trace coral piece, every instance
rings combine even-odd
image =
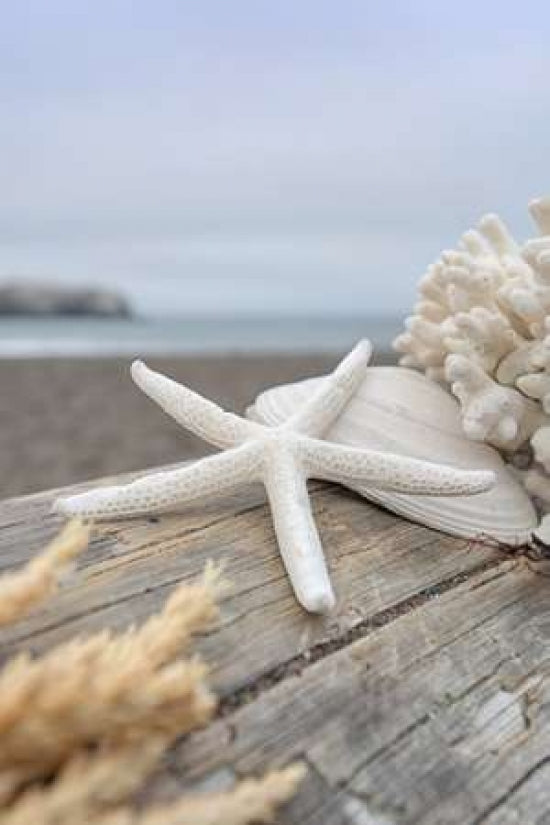
[[[502,221],[495,214],[483,217],[477,228],[464,234],[457,250],[443,252],[438,261],[429,267],[419,284],[421,298],[412,317],[405,322],[405,331],[394,340],[394,348],[401,354],[400,364],[421,369],[430,377],[449,387],[461,403],[464,432],[469,438],[485,441],[511,456],[530,442],[533,449],[535,468],[524,477],[526,490],[550,504],[550,496],[537,493],[546,489],[545,477],[550,471],[550,197],[531,202],[530,211],[540,231],[540,236],[521,245],[516,243]]]
[[[514,389],[502,386],[490,378],[486,371],[477,362],[460,355],[449,355],[445,362],[445,376],[451,387],[453,393],[461,403],[463,415],[462,421],[465,434],[473,440],[485,441],[504,450],[511,450],[524,443],[540,420],[536,406]]]
[[[494,473],[482,470],[460,470],[375,450],[361,450],[321,441],[320,437],[340,414],[363,380],[371,352],[370,343],[363,341],[346,357],[331,375],[322,380],[317,389],[291,418],[276,427],[268,427],[226,412],[185,387],[149,369],[139,361],[132,366],[132,375],[137,384],[175,420],[201,437],[226,451],[183,468],[148,476],[125,486],[100,489],[57,501],[57,512],[89,518],[114,518],[164,510],[170,507],[228,491],[254,481],[263,483],[267,493],[281,554],[298,600],[307,611],[328,612],[335,601],[320,542],[311,511],[306,482],[308,477],[325,479],[346,485],[367,482],[372,486],[407,493],[444,495],[471,494],[489,489],[494,482]]]

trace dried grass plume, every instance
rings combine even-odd
[[[64,574],[77,557],[88,545],[90,532],[90,528],[85,526],[78,520],[72,520],[46,550],[28,563],[22,570],[0,576],[0,626],[11,624],[25,616],[32,608],[53,594],[57,589],[60,577]]]
[[[222,825],[242,825],[272,821],[277,808],[291,799],[305,775],[305,768],[300,763],[269,773],[260,779],[247,779],[237,784],[234,789],[219,793],[204,793],[185,796],[171,803],[155,804],[139,811],[131,803],[131,798],[154,768],[165,744],[162,740],[152,740],[143,749],[123,748],[91,755],[82,753],[73,757],[51,785],[36,787],[22,794],[13,805],[0,815],[0,825],[74,825],[82,823],[89,825]]]
[[[224,587],[218,571],[208,564],[201,581],[176,587],[159,613],[119,634],[106,629],[88,638],[70,640],[34,660],[24,652],[7,663],[0,673],[0,825],[161,825],[237,825],[271,822],[276,810],[293,796],[306,771],[301,765],[293,765],[260,778],[243,780],[230,791],[185,796],[175,802],[136,807],[134,799],[174,738],[205,724],[215,711],[216,701],[207,684],[208,667],[196,656],[186,656],[194,636],[211,625],[218,615],[217,600]],[[0,578],[0,623],[14,622],[56,589],[60,575],[88,543],[90,530],[73,521],[42,555],[31,561],[22,571]]]
[[[206,685],[207,667],[199,658],[175,659],[189,645],[194,634],[208,626],[217,616],[216,599],[220,584],[216,572],[209,567],[200,582],[192,584],[182,584],[171,595],[160,613],[149,618],[140,628],[132,627],[119,635],[105,630],[86,639],[75,639],[59,646],[38,659],[22,654],[11,660],[0,674],[0,793],[8,785],[13,788],[30,778],[47,774],[61,764],[74,750],[101,742],[113,745],[145,742],[150,736],[178,736],[207,722],[217,703]]]

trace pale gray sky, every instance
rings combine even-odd
[[[362,314],[405,311],[413,300],[415,282],[431,259],[485,211],[498,210],[521,237],[530,232],[526,201],[549,190],[550,102],[550,6],[547,1],[443,3],[439,0],[405,2],[294,0],[118,2],[114,0],[5,0],[0,31],[0,276],[55,278],[72,283],[98,282],[127,290],[141,311],[193,313],[270,312]]]

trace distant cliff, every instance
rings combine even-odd
[[[0,316],[26,315],[47,316],[89,316],[112,317],[130,317],[132,313],[128,302],[123,296],[115,292],[99,288],[80,289],[41,283],[0,283]]]

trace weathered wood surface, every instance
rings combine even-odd
[[[317,483],[311,485],[313,505],[338,598],[338,610],[329,618],[310,617],[296,605],[281,563],[261,489],[176,515],[99,526],[89,550],[63,591],[27,620],[0,634],[0,655],[4,658],[19,649],[41,651],[67,638],[105,626],[120,627],[142,619],[160,607],[173,585],[199,575],[207,559],[222,562],[233,587],[222,603],[222,622],[198,645],[213,667],[213,681],[222,699],[217,719],[207,728],[177,745],[151,792],[166,797],[185,787],[221,786],[233,777],[301,757],[311,768],[300,793],[279,818],[286,823],[381,825],[408,823],[506,824],[550,823],[550,580],[541,566],[530,568],[524,559],[510,559],[499,550],[450,538],[397,518],[341,488]],[[49,513],[53,492],[0,503],[0,570],[18,567],[58,531],[60,520]]]

